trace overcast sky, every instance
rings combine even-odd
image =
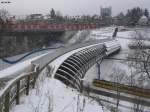
[[[113,15],[115,15],[121,11],[125,12],[127,9],[132,8],[136,6],[140,6],[142,8],[148,8],[149,12],[150,10],[150,0],[8,0],[12,2],[11,4],[1,4],[1,6],[0,7],[3,8],[7,9],[11,14],[24,15],[34,13],[38,13],[47,14],[51,8],[55,8],[53,9],[58,10],[64,15],[76,15],[87,14],[91,15],[96,14],[100,14],[100,6],[112,6],[112,11]],[[4,1],[6,0],[2,0]]]

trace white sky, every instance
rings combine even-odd
[[[6,9],[12,14],[20,15],[24,15],[34,13],[38,13],[47,14],[51,8],[55,8],[53,9],[58,10],[64,15],[76,15],[87,14],[91,15],[96,14],[100,14],[100,6],[112,6],[112,11],[114,16],[115,15],[121,11],[125,11],[130,8],[132,8],[136,6],[139,6],[143,8],[148,8],[150,11],[150,0],[8,0],[12,2],[11,4],[1,4],[0,8],[4,8]],[[4,0],[0,0],[1,1],[6,1]]]

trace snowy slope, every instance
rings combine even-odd
[[[36,84],[36,89],[31,90],[29,96],[21,98],[21,104],[16,106],[12,107],[11,112],[103,112],[103,110],[109,112],[108,110],[100,105],[95,101],[87,97],[86,97],[79,93],[75,90],[70,88],[63,84],[59,81],[49,77],[46,77],[45,71],[43,71]]]

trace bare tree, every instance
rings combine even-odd
[[[54,105],[53,102],[53,95],[50,94],[50,92],[49,90],[46,94],[46,95],[48,99],[48,112],[53,112]]]
[[[114,88],[115,88],[117,93],[117,97],[116,108],[114,106],[113,110],[116,112],[120,111],[119,110],[120,94],[120,90],[119,92],[118,85],[120,83],[124,83],[122,81],[126,79],[126,74],[125,70],[120,69],[118,68],[114,68],[114,70],[112,74],[110,76],[112,82],[114,82]]]
[[[0,9],[0,29],[2,30],[6,28],[9,24],[10,23],[9,18],[10,15],[8,11],[4,9]]]
[[[132,39],[132,46],[131,43],[129,47],[132,48],[132,52],[133,53],[129,54],[128,58],[132,60],[132,61],[129,62],[129,65],[134,68],[134,72],[132,74],[132,80],[134,80],[134,84],[138,86],[139,87],[144,88],[146,87],[144,83],[146,82],[150,83],[150,59],[149,61],[150,57],[150,49],[149,51],[147,44],[146,46],[144,41],[146,38],[146,34],[144,32],[135,30],[135,34],[132,34],[132,37],[134,37],[134,42]],[[140,105],[140,97],[135,97],[139,102],[136,102],[136,104],[134,104],[134,109],[133,107],[134,112],[142,112],[140,111],[144,109],[145,108],[141,105]],[[149,84],[146,85],[149,86]]]
[[[133,40],[129,46],[131,48],[133,48],[132,53],[133,54],[129,54],[128,58],[130,59],[134,59],[132,60],[134,61],[130,62],[130,65],[136,69],[136,73],[140,74],[138,73],[142,74],[140,75],[146,74],[149,79],[150,79],[150,72],[149,74],[150,68],[150,50],[148,49],[147,48],[144,42],[143,38],[145,34],[139,31],[134,31],[137,32],[133,35],[131,36],[134,36],[134,42]]]
[[[8,11],[4,9],[0,9],[0,18],[4,21],[6,21],[10,15]]]

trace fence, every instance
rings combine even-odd
[[[5,88],[0,94],[0,112],[9,112],[10,106],[14,103],[19,104],[20,102],[20,96],[22,93],[26,93],[24,94],[29,95],[29,93],[30,87],[34,88],[35,87],[35,83],[39,73],[39,66],[37,65],[33,65],[33,71],[28,73],[25,73],[17,77],[10,82],[9,83]]]

